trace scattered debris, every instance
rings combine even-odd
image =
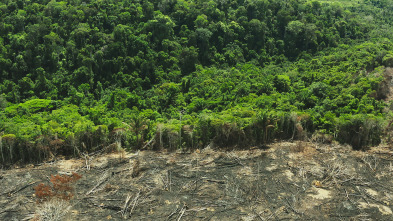
[[[387,154],[378,154],[372,149],[367,152],[349,151],[347,147],[334,144],[292,143],[280,142],[263,149],[237,150],[226,152],[214,150],[210,147],[189,153],[142,151],[121,157],[117,154],[94,155],[88,162],[86,158],[58,161],[50,164],[0,171],[0,184],[4,187],[0,191],[0,214],[0,220],[45,220],[44,217],[59,217],[59,220],[88,220],[93,217],[98,220],[119,220],[123,219],[142,220],[166,220],[170,221],[193,220],[320,220],[322,216],[326,220],[348,219],[353,220],[388,220],[392,217],[393,203],[393,169],[391,156]],[[34,187],[39,183],[48,183],[51,175],[72,173],[76,171],[83,176],[75,185],[75,196],[68,202],[46,202],[40,205],[35,202]]]

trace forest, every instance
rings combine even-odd
[[[73,0],[66,1],[46,0],[2,0],[0,5],[0,162],[4,165],[41,162],[60,155],[75,156],[104,149],[121,150],[156,149],[181,150],[201,148],[210,145],[230,149],[234,148],[261,147],[273,141],[314,139],[322,142],[338,141],[359,150],[385,142],[390,142],[393,118],[390,96],[391,76],[389,71],[393,64],[393,0],[330,1],[284,0]]]

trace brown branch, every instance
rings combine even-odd
[[[149,142],[144,145],[141,149],[144,149],[151,144],[151,143],[155,141],[154,136]]]
[[[109,177],[108,173],[104,173],[104,174],[100,179],[98,183],[89,191],[85,194],[86,196],[90,194],[95,192],[97,188],[109,179]]]
[[[39,181],[35,181],[33,182],[32,182],[28,184],[21,187],[18,187],[13,190],[0,194],[2,195],[11,195],[21,191],[34,184],[38,182]]]
[[[115,206],[105,205],[101,203],[102,204],[97,204],[91,201],[90,200],[90,204],[92,204],[94,206],[101,208],[108,209],[116,211],[122,211],[122,208],[118,206]]]

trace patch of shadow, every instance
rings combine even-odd
[[[351,202],[347,200],[348,201],[344,201],[338,204],[336,208],[335,214],[345,217],[353,217],[358,215],[359,214],[359,210],[356,205],[355,205]]]
[[[217,166],[217,168],[224,167],[233,167],[240,166],[241,164],[241,162],[229,158],[224,156],[222,156],[218,157],[218,158],[214,160],[214,162]]]

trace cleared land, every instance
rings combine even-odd
[[[38,166],[31,166],[0,171],[0,220],[34,220],[38,213],[42,216],[57,215],[65,220],[254,220],[391,220],[393,207],[393,179],[392,150],[386,147],[377,147],[365,152],[353,151],[347,146],[301,142],[284,142],[270,145],[265,148],[224,152],[210,147],[190,153],[173,153],[142,151],[125,155],[117,154],[96,155],[85,159],[62,160]],[[75,196],[68,202],[55,201],[37,204],[33,188],[41,183],[49,184],[50,175],[71,173],[76,172],[83,177],[74,184]]]

